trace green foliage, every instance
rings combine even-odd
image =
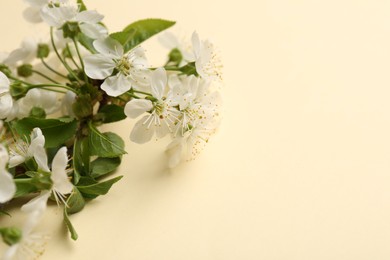
[[[93,199],[100,195],[104,195],[107,194],[110,189],[111,189],[112,185],[119,181],[123,176],[119,176],[112,179],[94,184],[86,186],[77,186],[77,187],[84,197]]]
[[[113,104],[109,104],[104,106],[99,109],[97,117],[102,118],[100,119],[104,122],[102,123],[110,123],[120,121],[126,118],[126,116],[124,112],[124,107]]]
[[[72,194],[68,197],[67,202],[66,200],[67,207],[64,207],[64,221],[70,233],[73,240],[77,240],[78,239],[78,235],[76,231],[69,218],[68,214],[72,214],[76,213],[80,211],[84,208],[85,204],[85,201],[82,195],[76,187],[73,190]]]
[[[95,160],[91,162],[91,176],[96,179],[97,178],[101,177],[114,171],[118,168],[121,162],[121,158],[120,157],[108,158],[102,158],[100,157]]]
[[[22,236],[22,231],[18,228],[14,227],[11,227],[7,228],[2,228],[0,229],[0,233],[2,237],[4,242],[8,245],[11,246],[17,243],[21,240]]]
[[[78,235],[75,229],[70,220],[67,212],[67,208],[65,206],[64,209],[64,213],[63,211],[64,221],[71,235],[71,237],[73,240],[77,240],[78,239]]]
[[[92,53],[97,53],[96,49],[94,48],[93,43],[94,39],[90,38],[81,32],[77,35],[77,38],[80,44],[81,44],[88,50]]]
[[[123,45],[126,52],[132,49],[143,42],[156,34],[169,28],[175,24],[175,22],[161,19],[143,19],[145,20],[140,20],[129,25],[125,28],[119,36],[113,36],[120,39],[125,42]],[[126,37],[125,33],[133,34],[130,38],[130,36]]]
[[[89,123],[89,127],[90,131],[89,136],[89,147],[91,156],[95,155],[101,157],[106,157],[111,158],[120,156],[126,153],[124,149],[124,142],[121,137],[114,133],[109,132],[105,133],[101,133],[92,123]]]
[[[73,157],[73,170],[74,168],[73,183],[74,185],[78,184],[79,180],[80,180],[81,176],[85,176],[89,175],[90,160],[89,155],[89,141],[87,137],[79,137],[81,138],[76,138],[74,142]]]
[[[75,135],[78,124],[76,120],[68,118],[52,119],[44,119],[38,118],[28,117],[15,122],[12,126],[20,136],[25,136],[29,139],[30,134],[35,127],[39,127],[45,137],[45,147],[48,148],[55,147],[59,147]]]
[[[135,29],[131,29],[131,30],[119,32],[114,33],[110,34],[110,37],[118,41],[124,47],[124,51],[127,52],[129,49],[130,51],[131,43],[132,39],[134,38],[136,34],[136,30]]]
[[[77,5],[78,3],[80,12],[88,10],[87,9],[87,8],[83,1],[84,0],[77,0]]]
[[[195,62],[190,62],[192,63],[189,63],[178,69],[179,71],[186,75],[193,75],[198,76],[198,74],[196,70]]]

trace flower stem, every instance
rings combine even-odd
[[[71,59],[73,63],[77,68],[78,69],[80,70],[80,68],[76,61],[74,59],[72,55],[71,56],[71,52],[68,44],[66,44],[66,47],[68,52],[70,56],[70,60]]]
[[[39,84],[35,85],[31,85],[30,84],[29,89],[39,88],[52,87],[54,87],[66,89],[73,92],[77,94],[76,90],[70,87],[64,85],[56,84]]]
[[[54,42],[53,29],[53,27],[50,27],[50,29],[51,43],[56,54],[58,58],[71,75],[80,83],[80,82],[79,78],[75,75],[73,71],[61,56],[58,51],[56,46]]]
[[[60,83],[56,81],[47,76],[40,72],[35,70],[32,70],[32,72],[52,82],[53,83],[58,84]]]
[[[59,76],[64,77],[62,78],[68,79],[66,76],[58,72],[52,68],[51,69],[50,65],[45,62],[43,58],[41,58],[41,61],[42,63],[47,69],[56,74]]]

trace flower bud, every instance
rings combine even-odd
[[[24,64],[20,66],[17,69],[17,74],[22,77],[28,77],[32,75],[33,73],[33,69],[31,68],[33,68],[31,64]]]
[[[43,119],[46,118],[46,114],[45,110],[39,107],[33,107],[30,112],[30,117],[39,118]]]
[[[64,38],[70,38],[74,39],[81,31],[77,22],[67,22],[62,26],[63,34]]]
[[[27,93],[29,89],[26,87],[22,85],[22,83],[14,81],[10,86],[10,93],[13,98],[18,99],[24,97]]]
[[[38,47],[37,54],[37,58],[47,58],[49,56],[50,50],[49,46],[46,44],[39,44]]]
[[[11,246],[17,243],[21,240],[22,236],[22,232],[19,228],[13,227],[9,227],[11,228],[6,228],[0,229],[0,232],[2,236],[3,240],[7,245]]]
[[[182,53],[181,53],[179,49],[176,48],[172,50],[169,54],[169,62],[171,62],[177,65],[179,65],[183,59]]]

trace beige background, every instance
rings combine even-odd
[[[216,260],[314,260],[338,259],[343,260],[385,260],[390,259],[390,42],[390,2],[383,0],[243,0],[239,1],[209,0],[186,1],[172,0],[161,1],[87,0],[87,4],[106,15],[106,24],[113,30],[118,30],[133,20],[148,17],[160,17],[179,21],[177,27],[189,34],[195,29],[204,37],[211,37],[220,46],[225,66],[225,118],[221,129],[198,159],[171,171],[167,170],[163,151],[166,141],[141,146],[127,142],[128,155],[120,171],[125,177],[109,194],[90,203],[83,212],[71,217],[80,237],[76,244],[67,238],[59,208],[51,207],[41,230],[46,227],[51,229],[52,239],[48,244],[44,260],[55,259]],[[20,18],[24,5],[21,1],[2,0],[0,4],[1,45],[4,50],[12,50],[24,36],[36,32]],[[129,120],[109,127],[127,138],[134,122]],[[148,46],[148,56],[158,64],[163,51],[153,43]]]

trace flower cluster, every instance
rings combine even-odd
[[[116,133],[99,131],[99,126],[129,118],[137,120],[129,131],[130,141],[141,144],[168,136],[172,139],[166,150],[169,167],[176,167],[180,162],[194,159],[218,128],[221,118],[221,101],[220,92],[222,77],[222,64],[217,50],[211,41],[201,40],[195,31],[189,43],[179,40],[172,33],[166,32],[160,38],[161,43],[169,49],[167,62],[159,67],[151,67],[141,44],[153,36],[173,26],[175,22],[159,19],[147,19],[134,22],[118,32],[110,33],[103,22],[103,15],[94,10],[88,10],[83,0],[26,0],[28,6],[23,14],[30,23],[44,23],[51,27],[47,39],[25,39],[18,48],[7,54],[0,56],[0,214],[8,214],[7,205],[15,198],[26,196],[34,197],[20,209],[26,216],[26,222],[23,228],[9,227],[0,227],[0,235],[8,247],[2,259],[33,259],[43,253],[46,236],[34,231],[46,208],[48,200],[53,200],[64,209],[64,221],[74,240],[78,237],[68,215],[81,211],[89,200],[105,194],[122,176],[107,179],[121,164],[122,155],[126,153],[123,140]]]

